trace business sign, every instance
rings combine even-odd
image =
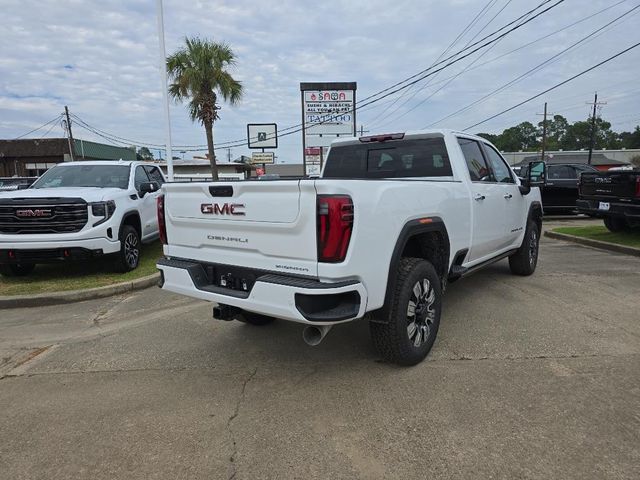
[[[305,175],[319,175],[321,171],[322,164],[321,160],[322,156],[322,147],[308,147],[304,149],[304,157]]]
[[[274,152],[253,152],[251,162],[253,164],[274,164]]]
[[[327,83],[300,83],[302,108],[303,141],[305,173],[309,175],[319,174],[323,164],[326,150],[335,138],[356,136],[356,118],[355,111],[357,82],[329,82]],[[312,148],[314,153],[309,153]]]
[[[273,123],[267,124],[247,124],[247,128],[248,148],[252,149],[267,148],[278,148],[277,124]]]

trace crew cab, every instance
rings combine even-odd
[[[4,275],[28,275],[36,264],[62,261],[87,260],[97,256],[113,254],[118,271],[131,271],[138,266],[141,244],[159,238],[156,210],[156,199],[165,180],[159,167],[142,162],[106,161],[78,161],[58,164],[47,171],[27,189],[0,193],[0,273]]]
[[[442,296],[447,283],[507,256],[513,273],[528,276],[536,269],[542,212],[539,188],[532,188],[530,179],[520,181],[493,145],[478,136],[447,130],[429,130],[334,140],[320,178],[261,182],[167,183],[157,204],[165,257],[156,264],[162,273],[162,289],[215,303],[214,317],[227,320],[234,319],[261,326],[277,318],[305,324],[303,337],[308,344],[317,345],[333,325],[367,317],[373,342],[381,355],[390,361],[406,365],[418,363],[430,352],[439,327]],[[545,165],[540,162],[529,170],[542,179]]]
[[[578,212],[603,219],[606,227],[613,232],[628,230],[634,227],[640,227],[640,169],[633,170],[612,170],[601,172],[586,172],[581,175],[579,189],[579,199],[577,203]]]

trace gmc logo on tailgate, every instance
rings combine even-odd
[[[201,213],[205,214],[222,215],[229,215],[244,216],[245,214],[244,210],[245,206],[244,204],[239,204],[229,203],[219,204],[216,203],[212,204],[201,204]]]
[[[15,211],[16,217],[52,217],[52,209],[20,209]]]

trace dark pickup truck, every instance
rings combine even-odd
[[[588,215],[603,218],[606,227],[613,232],[628,230],[635,227],[640,227],[640,169],[622,170],[598,172],[583,172],[580,178],[579,189],[579,199],[576,203],[577,210]]]

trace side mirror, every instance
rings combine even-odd
[[[145,182],[140,184],[139,191],[140,195],[143,196],[148,193],[153,193],[158,191],[160,187],[158,183],[156,182]]]
[[[546,163],[542,161],[536,161],[534,162],[530,162],[528,168],[527,173],[525,178],[521,178],[521,182],[520,191],[523,195],[527,195],[531,191],[531,187],[538,187],[542,188],[546,183]]]

